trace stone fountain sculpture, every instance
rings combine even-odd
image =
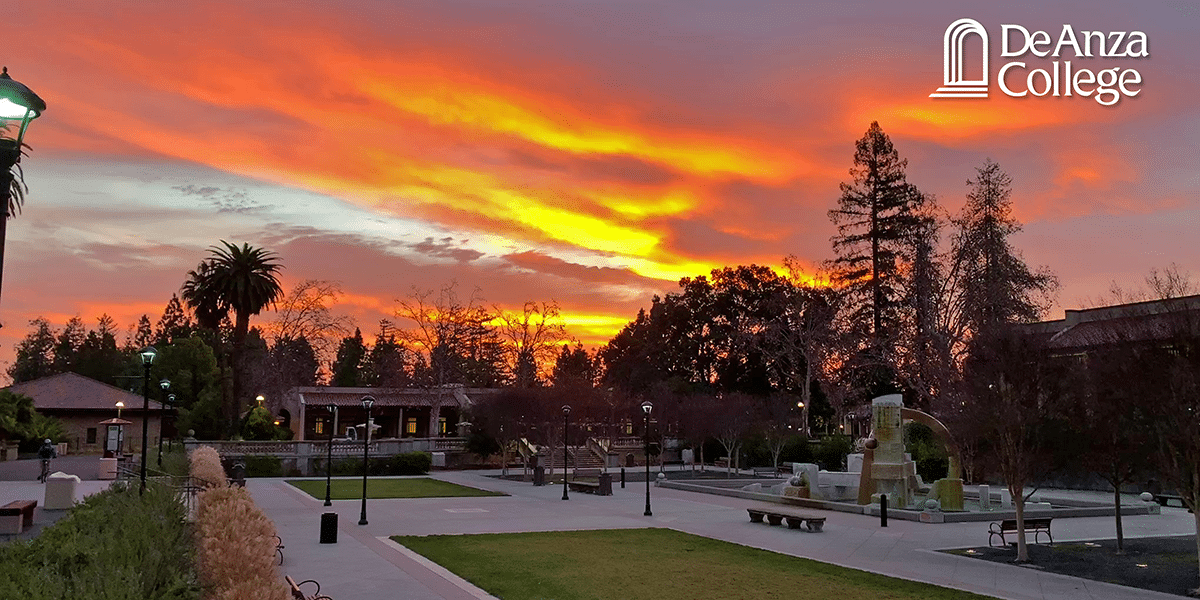
[[[932,483],[927,499],[937,500],[943,511],[963,511],[963,485],[960,476],[960,454],[947,429],[942,423],[927,413],[903,407],[902,395],[894,394],[875,398],[872,402],[873,432],[865,447],[858,492],[858,504],[863,505],[878,501],[878,494],[887,494],[890,505],[899,508],[908,507],[919,488],[914,463],[905,456],[903,440],[903,424],[904,420],[920,422],[930,427],[946,447],[949,462],[947,476]]]

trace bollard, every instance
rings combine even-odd
[[[626,478],[625,469],[623,466],[621,469],[621,487],[623,490],[626,486]]]
[[[887,512],[888,502],[886,494],[880,494],[880,511],[881,527],[887,527]]]

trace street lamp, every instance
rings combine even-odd
[[[324,506],[331,506],[331,472],[332,446],[334,434],[334,424],[337,420],[337,406],[330,404],[326,408],[333,416],[329,429],[329,435],[327,455],[327,482]]]
[[[39,116],[46,108],[45,102],[27,87],[11,78],[5,66],[0,76],[0,128],[6,132],[11,125],[18,124],[16,139],[6,136],[0,136],[0,211],[3,215],[0,219],[0,279],[3,272],[3,249],[6,233],[7,220],[11,215],[11,208],[19,209],[22,197],[18,188],[16,198],[13,197],[15,176],[14,169],[19,162],[22,155],[23,138],[30,122]]]
[[[117,417],[119,420],[121,411],[125,406],[125,404],[121,401],[117,401],[115,405],[117,409]]]
[[[140,488],[139,493],[143,493],[146,487],[147,461],[148,427],[148,410],[150,375],[152,365],[157,355],[156,350],[151,346],[141,351],[140,356],[144,367],[143,404],[143,417],[140,477]]]
[[[163,420],[161,407],[160,406],[159,421],[158,452],[157,463],[160,470],[162,466],[162,448],[163,426]],[[170,381],[164,377],[159,383],[162,390],[166,391],[170,389]],[[172,400],[174,396],[172,393],[168,398],[168,400]]]
[[[568,435],[569,415],[572,408],[568,405],[563,405],[562,410],[564,419],[563,442],[563,493],[562,500],[568,500],[567,465],[567,453]]]
[[[650,416],[653,406],[650,401],[644,401],[641,405],[645,417],[644,442],[644,448],[646,464],[646,493],[645,516],[652,516],[650,501],[650,462],[649,439],[649,428]]]
[[[368,395],[361,398],[361,403],[366,412],[364,443],[364,464],[363,487],[361,513],[358,525],[368,525],[366,514],[368,459],[371,423],[371,409],[375,401],[373,397]]]

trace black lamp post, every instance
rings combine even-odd
[[[337,407],[331,404],[326,407],[333,418],[329,428],[329,436],[327,456],[327,480],[326,493],[324,505],[331,506],[331,473],[332,445],[334,434],[334,427],[337,420]]]
[[[646,493],[645,516],[652,516],[650,501],[650,463],[649,440],[649,421],[651,412],[653,407],[651,402],[645,400],[641,405],[645,417],[644,442],[645,446],[644,448],[646,463]]]
[[[568,405],[563,405],[562,410],[564,419],[563,442],[563,493],[562,500],[568,500],[567,465],[567,453],[568,435],[569,415],[572,408]]]
[[[361,513],[358,525],[368,525],[366,513],[368,461],[369,445],[371,430],[371,409],[375,400],[373,397],[368,395],[363,397],[361,400],[362,405],[366,412],[364,443],[364,464],[363,487]]]
[[[14,192],[14,167],[19,163],[22,153],[23,137],[30,122],[39,116],[46,108],[45,102],[26,86],[12,79],[5,66],[0,76],[0,127],[6,127],[11,123],[19,123],[16,138],[0,137],[0,279],[3,273],[3,252],[8,218],[12,216],[10,208],[20,208],[21,196],[14,198],[10,195]]]
[[[163,423],[162,410],[160,410],[159,427],[157,465],[161,470],[162,464],[162,449],[163,427]],[[166,391],[170,389],[170,381],[164,377],[159,383],[162,390]],[[170,394],[167,399],[173,401],[174,395]]]
[[[148,410],[150,375],[151,368],[157,354],[156,350],[151,346],[143,350],[140,354],[144,368],[143,405],[143,419],[140,476],[140,488],[139,493],[144,492],[146,485],[147,463],[148,427]]]

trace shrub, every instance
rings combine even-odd
[[[279,477],[283,476],[281,461],[279,457],[273,456],[246,456],[242,461],[245,465],[247,477]]]
[[[268,600],[285,600],[291,595],[281,582],[275,566],[275,528],[272,522],[259,510],[246,490],[238,487],[213,487],[199,493],[197,499],[196,525],[197,567],[201,580],[208,592],[207,597],[222,600],[249,598]]]
[[[814,459],[821,468],[828,471],[840,471],[844,469],[846,456],[852,449],[852,444],[848,435],[830,435],[823,438],[814,453]]]
[[[374,476],[403,475],[420,475],[428,473],[431,466],[431,454],[424,452],[413,452],[384,457],[370,457],[369,462],[369,475]],[[333,460],[331,472],[333,476],[361,476],[363,472],[363,462],[361,458],[342,458]],[[318,459],[315,463],[315,470],[319,473],[324,471],[324,461]]]
[[[216,450],[208,446],[201,446],[193,451],[191,455],[191,467],[190,474],[207,486],[222,486],[226,484],[227,478],[225,470],[222,466],[219,454]]]
[[[173,489],[151,481],[144,494],[139,494],[134,486],[118,487],[90,496],[55,524],[43,530],[37,538],[0,545],[0,598],[141,598],[153,600],[200,600],[200,591],[194,565],[194,542],[186,520],[186,512]]]

